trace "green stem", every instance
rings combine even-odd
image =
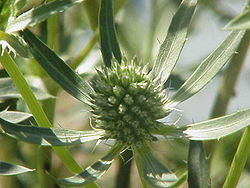
[[[50,17],[47,20],[47,45],[56,52],[58,52],[59,46],[58,30],[59,26],[58,21],[58,15],[54,15]]]
[[[250,137],[250,127],[246,128],[243,134],[237,150],[232,163],[228,174],[224,183],[223,188],[234,188],[236,187],[242,171],[244,167],[248,157],[250,153],[250,141],[249,143]]]
[[[250,40],[250,36],[249,32],[246,32],[238,48],[238,54],[234,55],[223,77],[219,91],[219,92],[215,101],[214,104],[211,115],[211,118],[214,118],[222,116],[226,114],[226,111],[230,100],[233,95],[234,97],[234,90],[240,73],[246,56]],[[214,152],[217,145],[217,141],[209,141],[207,142],[206,143],[206,150],[208,154],[212,156],[213,152]],[[213,158],[210,158],[210,164],[212,163],[211,162]]]
[[[247,159],[250,153],[250,141],[249,143],[250,137],[250,128],[246,128],[243,134],[237,150],[232,163],[228,174],[224,183],[223,188],[236,187],[242,171],[245,165]],[[230,68],[228,72],[228,80],[231,77],[231,82],[227,82],[231,84],[231,87],[235,85],[237,77],[240,72],[245,57],[250,43],[250,32],[248,31],[247,31],[239,47],[239,55],[234,57],[235,58],[231,61],[236,63],[233,65],[235,70],[233,72],[233,68]],[[236,77],[234,81],[232,78]],[[232,89],[231,94],[233,94],[233,90]],[[222,111],[217,111],[220,112]]]
[[[38,125],[42,127],[52,127],[52,126],[40,105],[36,99],[30,88],[27,83],[22,74],[19,70],[13,59],[12,59],[8,53],[4,52],[3,56],[0,56],[0,61],[7,72],[12,79],[16,86],[19,92],[22,96]],[[65,148],[61,147],[53,147],[54,150],[64,163],[67,168],[71,171],[75,173],[80,172],[82,169],[74,160],[70,154]]]
[[[99,34],[98,30],[97,30],[94,35],[88,42],[85,47],[84,47],[80,53],[73,61],[70,66],[71,66],[71,68],[75,70],[80,64],[87,56],[91,50],[97,42],[99,38]]]
[[[122,157],[119,161],[119,166],[118,173],[116,179],[116,187],[119,188],[128,188],[130,184],[130,173],[132,161],[133,154],[131,150],[127,150],[121,154],[122,156]]]
[[[98,16],[99,8],[99,4],[97,0],[85,0],[85,3],[84,1],[83,6],[87,15],[90,25],[92,30],[95,31],[97,29],[98,23]]]

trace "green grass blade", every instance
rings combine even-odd
[[[82,0],[55,0],[57,1],[53,1],[46,4],[44,4],[37,8],[32,9],[22,14],[15,19],[13,20],[7,25],[6,32],[10,33],[13,32],[22,30],[28,27],[28,26],[32,26],[45,20],[52,15],[55,14],[62,12],[74,5],[78,3],[80,3],[84,1]]]
[[[204,148],[202,142],[198,141],[190,141],[188,159],[188,183],[189,187],[202,188],[210,188],[211,186],[209,174],[208,163]]]
[[[165,83],[169,77],[172,71],[175,66],[185,43],[189,25],[191,21],[191,19],[194,13],[197,2],[197,0],[184,0],[181,4],[179,8],[173,18],[169,27],[167,35],[159,50],[152,72],[153,76],[159,79],[163,83]]]
[[[119,45],[117,40],[116,35],[115,29],[113,21],[113,17],[112,0],[102,0],[101,3],[100,11],[99,16],[99,22],[100,36],[101,50],[104,62],[106,66],[110,66],[111,65],[112,53],[119,63],[120,61],[121,63],[121,54]]]
[[[109,152],[109,153],[99,160],[89,167],[85,169],[85,170],[78,174],[68,178],[60,179],[58,181],[59,184],[62,184],[70,186],[83,185],[87,184],[96,180],[104,174],[108,169],[111,165],[115,157],[117,157],[120,153],[124,147],[125,146],[119,145],[115,145]]]
[[[240,42],[242,37],[243,37],[244,33],[243,31],[234,31],[223,41],[221,45],[204,60],[201,63],[195,71],[181,87],[172,98],[170,98],[166,105],[166,108],[171,108],[183,101],[189,98],[202,89],[205,85],[210,82],[215,75],[216,75],[223,66],[235,53]]]
[[[16,88],[13,83],[11,79],[9,78],[1,78],[0,81],[0,100],[4,100],[14,98],[21,98],[21,95]],[[47,93],[39,88],[34,87],[30,86],[31,89],[33,93],[38,100],[43,100],[51,98],[55,98],[53,96]]]
[[[247,110],[242,110],[232,114],[213,119],[205,121],[198,123],[187,125],[188,128],[184,132],[190,140],[207,140],[218,139],[224,136],[226,136],[246,127],[250,124],[250,109],[245,109]]]
[[[133,146],[132,149],[133,150],[136,163],[139,174],[144,185],[146,188],[148,184],[149,185],[153,187],[160,188],[165,188],[169,187],[177,181],[177,178],[174,173],[173,173],[157,160],[153,155],[149,147],[145,144],[143,145],[145,146],[138,148],[140,147]]]
[[[83,131],[71,130],[59,128],[47,128],[30,126],[20,125],[12,123],[0,118],[0,126],[2,130],[3,133],[14,138],[18,140],[20,140],[34,144],[45,146],[66,146],[80,144],[91,141],[100,139],[103,135],[105,131]]]
[[[15,175],[22,174],[28,172],[34,171],[34,169],[30,169],[19,165],[12,164],[5,162],[0,161],[0,175],[8,176],[11,175]]]
[[[3,120],[9,121],[13,123],[19,123],[24,121],[32,117],[32,115],[28,113],[23,112],[11,111],[4,111],[0,112],[0,119],[5,119]]]
[[[26,29],[22,32],[20,32],[24,39],[28,44],[33,55],[38,62],[49,75],[53,79],[64,89],[71,95],[84,103],[88,104],[88,98],[89,100],[88,94],[92,92],[93,92],[93,90],[89,84],[87,82],[83,81],[81,77],[76,73],[60,58],[50,49],[41,41],[30,31]]]

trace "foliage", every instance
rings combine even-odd
[[[119,30],[119,21],[115,20],[118,9],[124,9],[122,0],[117,1],[107,0],[96,1],[66,0],[57,0],[44,3],[38,3],[37,7],[24,0],[10,1],[0,2],[0,17],[2,21],[0,25],[1,65],[9,76],[0,78],[0,98],[5,108],[12,104],[9,108],[0,111],[0,128],[4,141],[13,144],[13,140],[7,140],[11,137],[15,139],[14,143],[22,141],[37,145],[38,152],[35,163],[28,163],[24,166],[32,166],[36,171],[28,174],[36,174],[41,187],[54,187],[54,184],[72,186],[100,187],[95,183],[109,168],[114,161],[127,150],[132,150],[129,161],[134,159],[143,187],[177,187],[187,180],[189,187],[211,187],[209,165],[206,154],[202,141],[211,140],[218,140],[245,128],[247,128],[235,156],[240,155],[240,159],[244,159],[242,163],[235,157],[224,187],[237,184],[241,172],[250,151],[242,149],[247,147],[247,138],[249,137],[250,109],[237,110],[237,112],[197,123],[188,124],[170,123],[164,121],[176,112],[176,106],[200,92],[222,69],[227,62],[243,55],[235,52],[249,40],[243,40],[248,34],[248,28],[249,0],[240,16],[233,19],[225,28],[233,30],[225,38],[222,43],[200,62],[191,76],[169,97],[166,82],[173,78],[173,71],[184,47],[197,6],[197,0],[183,0],[179,5],[172,18],[164,39],[152,63],[147,61],[134,51],[132,55],[124,52],[130,48],[123,36],[126,31]],[[61,88],[80,101],[89,116],[91,130],[74,130],[70,128],[57,128],[52,125],[55,117],[55,103]],[[76,22],[85,22],[92,30],[92,39],[75,60],[70,59],[64,60],[70,53],[68,46],[62,50],[53,47],[67,44],[66,39],[75,35],[66,34],[67,30],[73,30],[69,22],[63,23],[60,18],[73,8],[77,8],[76,4],[85,6],[87,22],[81,15],[76,15]],[[153,145],[158,144],[162,140],[168,140],[174,138],[176,146],[179,142],[190,143],[186,166],[172,170],[171,163],[166,164],[157,159],[153,151]],[[109,142],[109,152],[84,170],[74,159],[73,152],[64,147],[68,146],[80,150],[73,145],[85,144],[81,148],[89,147],[84,143],[96,140],[97,144]],[[97,51],[94,44],[99,40],[102,60],[92,68],[92,72],[80,74],[75,71],[80,62],[84,66],[87,53]],[[12,163],[0,162],[0,175],[14,175],[26,173],[35,170],[17,165]],[[51,153],[55,153],[59,157],[66,168],[75,175],[62,179],[66,174],[56,173],[58,166],[54,166],[50,159]],[[25,80],[31,75],[43,83],[33,85]],[[152,0],[152,10],[157,11],[157,6],[164,2],[157,1],[156,6]],[[42,146],[47,146],[55,151],[46,150]],[[234,171],[233,165],[241,167]],[[154,29],[150,36],[153,42]],[[244,47],[245,52],[248,46],[248,42]],[[18,149],[13,154],[22,152]],[[149,51],[147,57],[154,53]],[[22,154],[20,158],[28,157]],[[98,6],[99,14],[95,11]],[[54,33],[59,27],[63,28]],[[232,78],[237,79],[236,73]],[[59,37],[64,38],[60,42]],[[178,170],[185,172],[180,174]]]

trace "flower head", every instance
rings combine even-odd
[[[145,67],[140,66],[136,59],[135,59],[130,62],[124,59],[122,63],[120,64],[115,60],[110,68],[105,67],[100,71],[98,71],[98,77],[93,86],[95,93],[91,95],[92,98],[91,103],[93,118],[92,117],[94,128],[104,129],[106,132],[106,138],[112,138],[117,140],[117,142],[130,146],[132,144],[140,146],[144,140],[152,141],[157,139],[151,134],[151,130],[159,128],[163,124],[155,120],[163,118],[168,114],[166,110],[163,107],[166,100],[162,86],[154,82],[146,71]]]

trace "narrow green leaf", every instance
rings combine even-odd
[[[0,119],[5,119],[3,120],[10,121],[12,123],[19,123],[24,121],[32,117],[32,115],[28,113],[23,112],[11,111],[4,111],[0,112]]]
[[[188,186],[191,188],[191,187],[200,188],[210,188],[211,186],[211,184],[209,174],[208,163],[207,159],[203,146],[202,142],[198,141],[190,141],[188,159]]]
[[[181,4],[173,18],[169,27],[167,35],[159,50],[156,61],[155,60],[154,66],[152,70],[153,77],[155,77],[161,81],[161,83],[165,83],[169,77],[172,71],[175,66],[185,43],[189,25],[193,16],[197,2],[197,0],[184,0]]]
[[[90,141],[97,140],[103,137],[104,133],[105,132],[101,130],[99,131],[89,130],[91,131],[83,131],[71,130],[59,128],[47,128],[31,126],[26,126],[12,123],[0,118],[0,123],[1,129],[3,133],[16,139],[34,144],[45,146],[67,146],[71,145],[80,144]]]
[[[68,178],[60,179],[58,180],[59,184],[62,184],[70,186],[81,185],[87,184],[92,182],[96,180],[102,176],[108,169],[111,165],[115,157],[117,157],[120,153],[124,147],[123,145],[116,145],[112,147],[112,148],[109,152],[109,153],[99,160],[89,167],[85,169],[85,170],[78,174]]]
[[[1,78],[0,81],[0,100],[4,100],[14,98],[21,98],[21,96],[19,92],[17,90],[15,86],[10,78]],[[39,88],[33,87],[31,85],[31,89],[35,96],[38,100],[43,100],[51,98],[55,98],[53,96],[47,93]]]
[[[13,32],[22,30],[28,27],[28,26],[32,26],[43,21],[52,15],[55,14],[62,12],[74,5],[78,3],[80,3],[84,1],[82,0],[55,0],[57,1],[53,1],[46,4],[44,4],[39,7],[34,9],[34,8],[22,14],[15,19],[12,20],[7,26],[6,32],[10,33]]]
[[[89,98],[88,94],[93,92],[93,90],[89,84],[87,82],[83,81],[81,77],[76,73],[61,59],[50,49],[41,41],[30,31],[26,29],[22,32],[20,32],[24,39],[28,44],[33,55],[38,62],[51,77],[53,79],[64,89],[71,95],[84,103],[88,104],[88,100],[87,99]]]
[[[0,29],[0,45],[2,48],[2,54],[5,48],[6,48],[10,51],[14,53],[15,55],[17,54],[23,57],[28,57],[28,51],[26,46],[23,41],[22,41],[20,37],[10,34],[3,32]]]
[[[113,21],[113,15],[112,0],[102,0],[99,15],[99,22],[100,36],[101,50],[104,62],[106,66],[110,66],[111,65],[112,53],[119,63],[120,61],[121,63],[121,54],[119,45],[116,36],[115,27]]]
[[[215,75],[216,75],[226,62],[230,59],[232,55],[234,55],[241,40],[244,34],[244,31],[234,31],[223,41],[221,45],[204,60],[200,64],[195,71],[189,78],[181,87],[175,94],[172,98],[170,98],[165,107],[168,108],[172,108],[172,107],[189,98],[202,89],[205,85],[210,82]]]
[[[244,9],[239,16],[237,16],[230,21],[223,29],[228,30],[241,30],[250,29],[250,1],[248,0],[247,0],[246,7],[245,5]]]
[[[207,140],[218,139],[224,136],[226,136],[246,127],[250,124],[250,109],[245,109],[232,114],[213,119],[205,121],[198,123],[187,125],[188,128],[184,132],[190,140]]]
[[[177,181],[177,178],[174,173],[173,173],[157,160],[153,155],[149,147],[145,144],[141,147],[133,146],[132,149],[133,150],[135,159],[139,174],[142,180],[142,183],[146,186],[147,184],[154,187],[161,188],[167,188],[169,187]]]
[[[34,169],[30,169],[19,165],[12,164],[5,162],[0,161],[0,175],[8,176],[11,175],[16,175],[28,172],[34,171]]]

